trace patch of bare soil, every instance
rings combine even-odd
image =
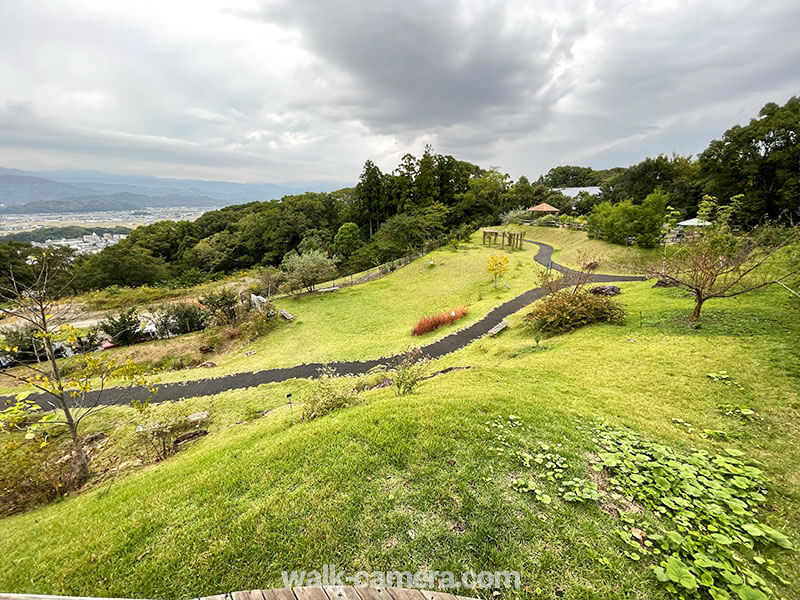
[[[610,473],[604,469],[599,471],[589,468],[587,472],[588,478],[598,486],[598,491],[601,496],[599,503],[601,509],[610,516],[617,518],[623,513],[641,514],[644,511],[641,505],[629,499],[622,497],[617,500],[613,499],[609,490],[609,480],[611,477]],[[586,456],[590,463],[595,461],[598,457],[593,453],[587,453]]]

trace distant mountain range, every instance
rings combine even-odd
[[[322,181],[295,182],[283,184],[249,183],[160,178],[147,176],[116,175],[90,171],[24,171],[0,167],[0,214],[103,212],[164,207],[210,207],[276,199],[286,195],[299,194],[307,191],[326,192],[346,187],[346,183]]]

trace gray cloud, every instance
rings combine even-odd
[[[0,165],[27,168],[77,167],[167,175],[270,181],[313,179],[354,180],[367,157],[390,169],[405,152],[419,153],[426,142],[438,151],[534,177],[552,166],[569,162],[601,167],[631,163],[660,152],[696,153],[735,122],[750,119],[766,101],[782,102],[800,90],[800,40],[793,31],[800,20],[800,5],[789,0],[716,2],[581,2],[570,0],[535,2],[451,1],[368,2],[267,0],[259,4],[175,2],[165,3],[66,1],[43,4],[5,0],[0,27]]]

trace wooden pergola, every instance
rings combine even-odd
[[[483,245],[493,245],[497,243],[499,238],[501,244],[501,248],[505,248],[507,244],[509,250],[520,249],[522,246],[524,234],[521,232],[516,232],[507,230],[487,229],[482,229],[483,239]]]

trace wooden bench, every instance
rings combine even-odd
[[[279,313],[285,320],[290,321],[290,322],[294,320],[294,316],[289,313],[285,310],[280,308]]]
[[[497,335],[509,325],[508,321],[504,320],[489,330],[488,335],[493,337]]]

